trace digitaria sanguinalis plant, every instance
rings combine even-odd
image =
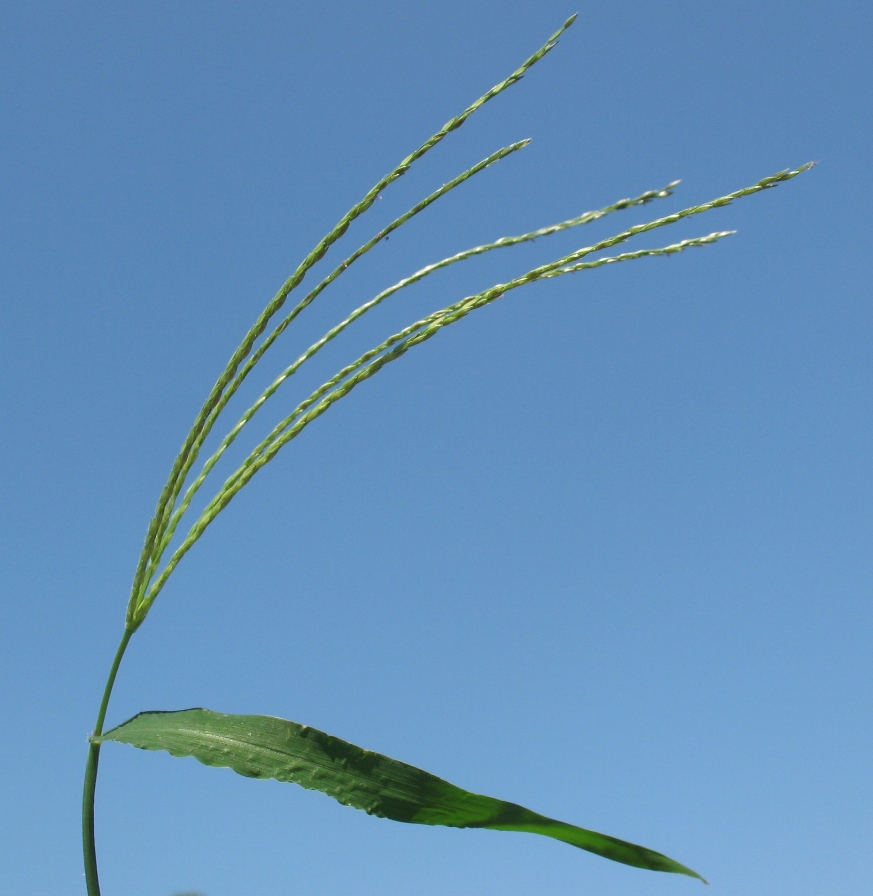
[[[108,675],[88,753],[83,793],[83,846],[88,896],[100,894],[94,834],[94,799],[101,745],[107,740],[194,758],[207,765],[230,768],[252,778],[273,778],[323,792],[346,805],[399,822],[534,833],[547,836],[617,862],[641,868],[704,878],[684,865],[648,848],[543,816],[518,805],[465,791],[427,772],[294,722],[266,716],[228,715],[205,709],[142,713],[106,732],[102,731],[112,690],[125,651],[182,558],[241,489],[307,426],[364,381],[446,327],[526,284],[642,257],[669,255],[714,243],[731,233],[721,231],[652,249],[603,254],[635,237],[762,191],[795,177],[812,164],[781,172],[722,197],[629,228],[485,290],[463,298],[405,327],[341,369],[281,420],[221,485],[168,555],[181,522],[187,522],[192,499],[207,482],[219,459],[270,397],[314,355],[361,316],[407,286],[464,259],[564,231],[670,195],[676,183],[537,230],[470,248],[420,269],[383,290],[332,328],[283,371],[227,433],[213,454],[194,472],[202,447],[233,395],[281,334],[337,278],[389,234],[471,177],[528,145],[525,139],[496,151],[433,192],[349,254],[281,317],[289,297],[309,272],[391,183],[484,105],[522,78],[524,73],[550,52],[575,15],[518,69],[451,120],[382,179],[356,204],[304,259],[248,331],[206,399],[174,463],[149,527],[133,580],[123,634]]]

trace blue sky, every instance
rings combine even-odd
[[[871,7],[860,3],[397,3],[7,4],[0,36],[2,351],[0,686],[3,714],[0,863],[9,892],[83,894],[78,808],[87,737],[121,627],[133,568],[162,483],[199,405],[250,322],[313,244],[394,164],[531,53],[575,10],[581,16],[551,55],[402,177],[348,233],[348,250],[455,174],[507,143],[531,136],[531,145],[458,189],[381,245],[314,304],[270,354],[235,412],[320,333],[387,284],[457,250],[555,222],[682,177],[676,196],[580,230],[458,265],[374,311],[274,401],[252,440],[342,364],[420,315],[627,226],[722,194],[815,158],[818,168],[779,188],[639,240],[640,248],[729,228],[739,232],[716,246],[594,271],[520,290],[408,354],[333,408],[255,479],[182,562],[126,656],[107,720],[114,725],[141,710],[195,707],[285,716],[425,768],[462,786],[661,850],[692,866],[730,896],[863,892],[869,884],[871,773],[871,335]],[[313,793],[109,744],[98,784],[98,848],[105,896],[199,893],[601,894],[635,896],[692,892],[696,881],[628,869],[536,836],[421,828],[372,819]]]

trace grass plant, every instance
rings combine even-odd
[[[212,497],[192,520],[191,502],[204,485],[213,484],[215,465],[282,385],[327,344],[372,309],[410,285],[466,259],[568,230],[671,195],[677,182],[546,227],[469,248],[417,270],[381,291],[339,322],[282,371],[228,431],[215,450],[196,470],[205,442],[239,388],[284,331],[330,285],[385,237],[478,173],[527,146],[526,139],[500,149],[440,187],[352,251],[287,311],[288,298],[298,290],[309,272],[347,232],[351,223],[368,211],[382,192],[486,103],[510,87],[554,48],[573,16],[519,68],[452,119],[374,185],[315,246],[277,292],[243,338],[205,400],[173,464],[150,523],[134,575],[122,636],[108,675],[88,751],[83,796],[83,846],[88,896],[100,894],[94,834],[94,799],[101,745],[109,740],[195,758],[208,765],[229,767],[247,777],[279,779],[320,791],[368,813],[410,823],[528,832],[542,834],[627,865],[703,878],[685,865],[647,848],[542,816],[521,806],[465,791],[431,774],[294,722],[263,716],[231,716],[203,709],[142,713],[104,733],[104,723],[113,687],[125,651],[180,561],[239,492],[305,428],[365,380],[465,316],[528,284],[603,266],[651,256],[670,255],[713,244],[732,232],[720,231],[654,248],[602,255],[636,237],[776,186],[811,168],[811,164],[778,173],[729,194],[626,229],[455,302],[407,325],[345,366],[302,401],[261,440],[223,483],[215,485]]]

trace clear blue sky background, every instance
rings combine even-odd
[[[400,295],[332,348],[253,427],[253,439],[340,365],[419,315],[633,223],[705,200],[815,158],[821,165],[787,185],[638,242],[642,248],[731,227],[740,233],[713,247],[552,281],[496,303],[393,364],[318,421],[240,496],[185,560],[130,647],[109,713],[113,725],[141,710],[196,707],[287,716],[428,769],[460,785],[662,850],[697,869],[729,896],[867,893],[873,844],[871,529],[871,260],[871,4],[858,2],[403,2],[348,3],[6,3],[0,33],[2,519],[0,865],[7,893],[83,894],[78,810],[86,741],[122,622],[133,567],[160,488],[197,408],[247,326],[305,253],[384,172],[524,59],[575,10],[580,19],[548,58],[397,182],[349,234],[349,249],[444,181],[507,142],[532,136],[533,144],[452,194],[372,253],[309,310],[270,357],[246,398],[352,307],[425,263],[498,236],[523,232],[683,177],[677,196],[580,231],[465,264]],[[632,870],[536,836],[420,828],[373,819],[309,792],[118,745],[105,748],[98,791],[98,842],[105,896],[283,894],[591,894],[631,896],[702,892],[693,880]]]

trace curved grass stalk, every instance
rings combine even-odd
[[[547,55],[557,44],[559,38],[576,20],[575,13],[550,37],[546,43],[519,66],[512,74],[485,93],[463,111],[448,122],[372,187],[362,199],[352,207],[304,259],[259,316],[231,357],[200,410],[171,469],[170,475],[159,499],[154,516],[149,526],[132,585],[130,606],[137,602],[147,584],[155,549],[168,525],[171,511],[184,483],[185,476],[196,459],[199,449],[218,417],[212,413],[242,363],[248,356],[271,320],[284,304],[291,291],[299,285],[310,268],[326,254],[331,245],[344,235],[352,222],[370,208],[384,189],[400,177],[419,159],[444,139],[450,132],[459,128],[481,107],[520,80],[529,69]],[[241,378],[232,389],[238,388]]]
[[[581,258],[626,242],[632,237],[729,204],[735,200],[773,187],[798,175],[813,166],[809,163],[797,169],[781,171],[752,185],[718,198],[627,229],[616,235],[570,253],[557,260],[533,269],[520,277],[461,300],[416,322],[367,352],[320,387],[284,419],[251,453],[207,506],[161,572],[138,601],[129,608],[128,624],[136,628],[141,624],[157,596],[178,563],[220,512],[261,467],[272,459],[279,450],[336,401],[348,394],[356,385],[371,376],[387,363],[400,357],[413,346],[429,339],[441,328],[462,318],[470,312],[523,285],[564,274],[653,255],[668,255],[693,246],[707,245],[731,232],[721,232],[652,250],[642,250],[580,264]],[[315,402],[319,402],[312,411],[307,411]]]
[[[352,222],[370,208],[384,189],[408,170],[410,166],[466,121],[478,109],[523,77],[526,71],[539,61],[555,47],[560,36],[575,21],[575,15],[569,18],[548,41],[507,78],[489,90],[460,114],[453,118],[378,182],[358,203],[354,205],[308,254],[255,321],[231,357],[203,404],[174,462],[148,527],[143,547],[135,571],[126,615],[124,632],[104,689],[93,735],[99,737],[120,663],[131,636],[143,619],[134,620],[134,614],[154,572],[153,561],[186,477],[217,417],[213,412],[228,388],[236,390],[244,377],[237,378],[237,372],[274,316],[282,307],[291,291],[299,285],[310,268],[325,256],[331,245],[343,236]],[[88,753],[83,791],[82,828],[86,886],[89,896],[100,896],[100,889],[94,831],[94,803],[100,746],[99,741],[92,741]]]
[[[283,371],[242,416],[232,430],[228,433],[187,490],[181,502],[174,511],[159,546],[152,567],[156,567],[191,502],[220,458],[259,409],[301,366],[361,316],[398,291],[449,265],[495,249],[513,246],[598,220],[610,213],[669,196],[680,181],[674,181],[662,189],[647,191],[634,198],[620,200],[599,210],[586,212],[576,217],[517,236],[500,238],[490,243],[480,245],[448,257],[425,267],[381,292],[355,310],[305,351],[297,360]],[[290,316],[279,324],[270,336],[278,336],[290,320]],[[249,359],[246,366],[255,361],[257,353]],[[257,351],[269,346],[265,341]],[[219,402],[216,411],[225,405]]]
[[[517,81],[555,46],[559,37],[573,23],[574,15],[523,65],[445,125],[376,184],[308,254],[261,313],[231,357],[202,406],[174,462],[149,526],[134,578],[122,637],[105,685],[88,754],[83,793],[82,831],[86,881],[89,896],[100,896],[94,833],[94,800],[102,729],[118,669],[131,637],[144,620],[156,598],[181,559],[240,490],[313,420],[367,379],[443,329],[515,289],[534,282],[628,260],[675,253],[716,242],[731,232],[722,231],[652,249],[644,249],[588,260],[586,256],[617,246],[634,236],[729,203],[792,178],[812,165],[779,173],[742,190],[626,230],[463,299],[409,325],[345,367],[305,399],[258,444],[207,505],[162,570],[159,563],[193,497],[219,458],[254,414],[297,369],[350,324],[393,293],[443,267],[474,255],[533,239],[594,220],[610,212],[669,194],[674,184],[540,230],[478,246],[424,268],[374,297],[329,331],[275,380],[228,434],[180,500],[185,483],[207,437],[233,394],[283,331],[329,284],[387,235],[431,203],[489,165],[525,145],[527,140],[507,147],[455,178],[371,238],[322,280],[257,344],[290,295],[310,270],[347,231],[351,223],[370,208],[385,187],[404,174],[413,163],[466,121],[476,110]]]
[[[688,248],[708,245],[734,232],[723,231],[654,249],[646,249],[569,265],[566,256],[531,278],[531,272],[509,283],[499,284],[432,314],[399,332],[342,370],[308,397],[253,451],[207,506],[133,612],[132,623],[136,627],[143,621],[159,593],[177,565],[216,517],[263,466],[274,458],[281,448],[298,436],[305,427],[322,414],[334,403],[348,394],[360,383],[372,376],[388,363],[398,359],[414,346],[428,340],[444,327],[461,319],[471,312],[500,298],[507,292],[528,283],[628,260],[675,254]]]

